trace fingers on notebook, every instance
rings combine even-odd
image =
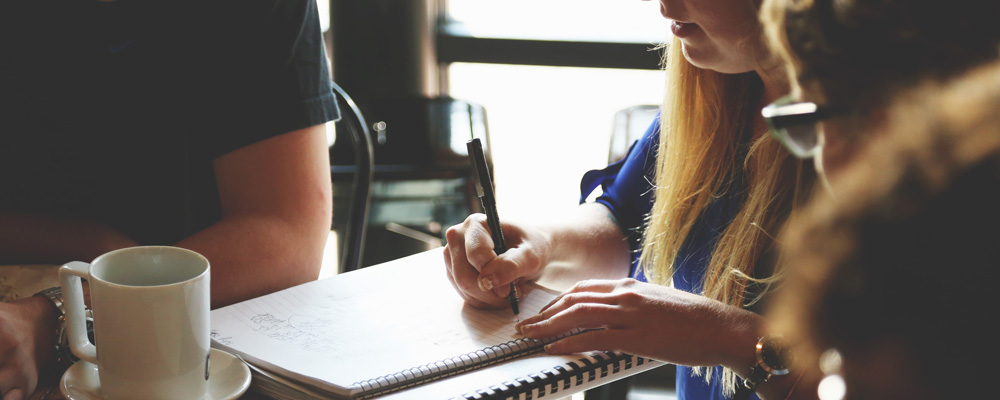
[[[545,306],[541,309],[540,313],[544,313],[558,304],[563,304],[563,308],[568,307],[569,304],[574,304],[583,301],[589,301],[586,299],[595,299],[598,297],[593,297],[587,294],[596,294],[600,293],[604,294],[612,292],[616,288],[615,281],[601,280],[585,280],[575,284],[568,290],[564,292],[552,300]],[[599,296],[602,302],[608,302],[607,296]]]
[[[622,338],[617,336],[617,332],[610,330],[602,329],[584,332],[579,334],[566,337],[551,343],[545,346],[545,351],[550,354],[567,354],[584,352],[596,350],[605,351],[622,351],[619,349],[613,348],[615,343]]]
[[[615,304],[615,300],[609,291],[590,291],[579,286],[575,286],[568,291],[561,294],[555,298],[540,310],[539,314],[548,317],[553,315],[576,304],[589,303]]]
[[[592,279],[578,282],[565,293],[571,293],[594,292],[607,293],[611,292],[617,287],[621,280],[610,280]]]
[[[604,303],[600,294],[594,294],[587,298],[598,301],[589,301],[573,304],[565,308],[557,306],[545,311],[541,314],[527,318],[515,327],[523,335],[534,338],[542,338],[560,335],[575,329],[597,329],[619,325],[615,322],[621,318],[618,308],[611,304]]]

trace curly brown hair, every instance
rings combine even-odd
[[[972,67],[997,58],[1000,53],[1000,25],[996,20],[1000,13],[1000,2],[979,0],[954,0],[943,2],[920,0],[765,0],[761,12],[761,19],[774,52],[790,65],[789,74],[809,93],[820,98],[829,105],[848,109],[865,110],[884,106],[899,89],[907,88],[927,79],[946,79]]]
[[[908,370],[906,380],[920,387],[928,398],[987,398],[995,395],[992,380],[995,354],[988,354],[996,335],[989,327],[997,306],[996,285],[1000,278],[1000,112],[1000,63],[991,63],[948,83],[933,82],[904,94],[890,107],[888,128],[834,181],[835,195],[818,196],[781,235],[787,277],[770,309],[774,329],[785,333],[798,347],[800,367],[815,366],[821,351],[835,347],[843,356],[845,366],[862,364],[888,346],[898,351],[900,369],[882,370],[886,375]],[[844,370],[850,398],[862,398],[871,384]]]

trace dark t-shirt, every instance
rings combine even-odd
[[[45,215],[101,222],[114,228],[142,244],[171,244],[218,221],[222,217],[212,160],[234,150],[277,135],[339,118],[332,91],[315,2],[307,0],[152,1],[35,0],[0,4],[0,205],[0,212]]]

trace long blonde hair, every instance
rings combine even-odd
[[[679,40],[675,38],[666,53],[667,89],[661,119],[661,134],[658,152],[653,205],[646,227],[639,266],[650,282],[668,285],[675,270],[678,252],[699,216],[714,199],[725,196],[739,196],[741,205],[734,219],[718,238],[702,283],[703,295],[740,308],[757,301],[773,278],[754,279],[754,270],[762,256],[772,248],[773,235],[808,188],[813,174],[811,169],[792,157],[779,143],[764,132],[753,131],[763,96],[763,86],[755,72],[724,74],[692,66],[683,56]],[[723,375],[725,391],[730,394],[735,387],[736,375],[727,369]],[[764,283],[763,290],[748,294],[748,286],[754,282]],[[741,181],[733,186],[733,177],[740,177]],[[742,188],[738,193],[733,193],[736,187]],[[706,373],[706,381],[710,381],[711,375]]]

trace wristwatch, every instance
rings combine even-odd
[[[789,373],[788,366],[792,360],[788,344],[781,336],[769,335],[765,335],[759,339],[756,345],[756,357],[757,363],[752,367],[748,376],[742,383],[749,392],[754,392],[759,385],[765,382],[773,375],[781,376]]]
[[[54,350],[55,358],[55,366],[61,370],[64,370],[79,360],[72,352],[69,343],[69,339],[66,328],[65,319],[65,307],[62,298],[62,291],[61,287],[58,286],[45,289],[34,295],[44,297],[50,300],[56,308],[58,313],[58,325],[55,331],[55,345]],[[93,342],[93,321],[91,309],[87,308],[85,313],[88,336]]]

